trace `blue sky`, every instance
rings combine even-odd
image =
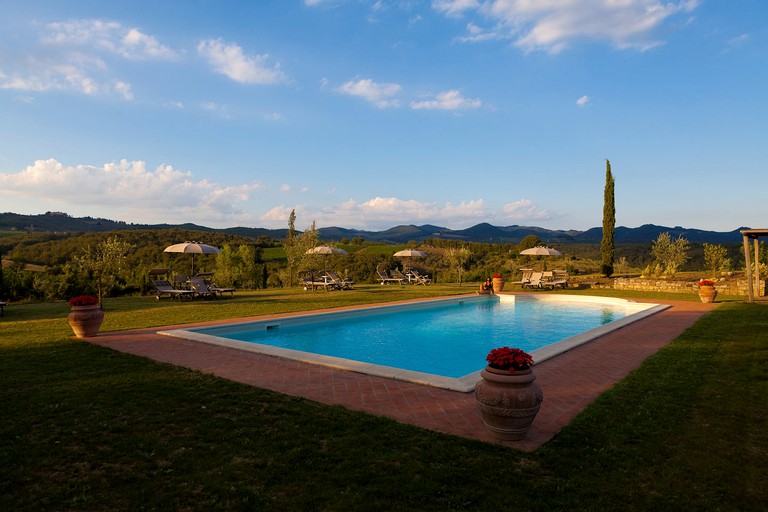
[[[434,224],[459,230],[483,222],[582,230],[601,225],[606,158],[610,160],[616,183],[616,225],[634,227],[648,223],[723,231],[742,227],[768,227],[768,3],[763,0],[731,2],[709,0],[278,0],[240,1],[199,0],[31,1],[0,0],[0,211],[33,214],[55,211],[140,223],[194,223],[214,227],[285,227],[294,208],[300,230],[311,224],[378,230],[401,224]]]

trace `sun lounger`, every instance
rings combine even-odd
[[[173,280],[173,287],[177,289],[189,290],[189,285],[188,283],[189,279],[187,275],[174,275]]]
[[[341,290],[350,289],[354,282],[350,280],[341,278],[334,272],[329,270],[325,270],[324,273],[327,280],[331,286]]]
[[[319,288],[322,288],[327,290],[332,287],[332,286],[327,279],[316,275],[313,271],[300,271],[299,274],[299,281],[303,286],[305,290],[315,290]]]
[[[541,288],[542,284],[543,272],[533,272],[528,282],[523,284],[523,287],[534,288]]]
[[[553,270],[552,273],[552,278],[548,284],[552,286],[552,288],[558,287],[558,286],[564,289],[568,286],[568,282],[569,278],[568,272],[560,270]]]
[[[411,268],[410,273],[415,284],[419,284],[426,285],[432,282],[428,275],[421,275],[419,271]]]
[[[387,273],[387,271],[377,271],[377,272],[381,285],[393,283],[403,284],[405,278],[390,277]]]
[[[406,282],[410,282],[410,281],[407,276],[402,273],[399,269],[392,269],[390,273],[392,277],[393,278],[397,279],[404,283]]]
[[[167,295],[171,298],[178,298],[180,299],[184,297],[193,298],[195,292],[191,290],[180,290],[175,288],[166,280],[153,280],[152,282],[156,292],[156,297],[159,301],[162,295]]]
[[[522,273],[520,281],[513,281],[509,283],[511,286],[520,285],[523,289],[530,281],[531,277],[533,273],[533,269],[520,269],[521,273]]]
[[[215,284],[211,282],[207,282],[209,290],[213,291],[221,296],[225,293],[229,293],[232,297],[234,294],[235,288],[225,287],[219,287],[215,285]]]
[[[207,297],[211,297],[215,298],[217,296],[217,292],[209,287],[204,278],[200,277],[190,277],[189,283],[193,293],[203,298]]]

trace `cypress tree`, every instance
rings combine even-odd
[[[614,181],[609,160],[606,160],[606,176],[604,194],[603,223],[601,246],[601,273],[607,277],[612,276],[614,269],[615,245],[614,241],[615,227]]]

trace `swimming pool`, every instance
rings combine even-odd
[[[534,294],[528,295],[463,296],[403,304],[368,307],[328,313],[294,315],[258,321],[162,332],[163,334],[250,351],[461,391],[471,391],[485,362],[484,358],[491,348],[506,345],[524,348],[539,362],[665,308],[665,306],[609,298]]]

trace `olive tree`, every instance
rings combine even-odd
[[[681,236],[673,241],[668,231],[659,235],[652,245],[652,253],[655,259],[655,263],[660,269],[663,274],[671,277],[675,275],[679,269],[688,259],[687,253],[689,248],[689,242]]]
[[[105,291],[112,287],[117,280],[118,276],[123,269],[128,254],[134,249],[134,245],[127,242],[116,236],[114,236],[100,242],[95,246],[89,246],[84,249],[82,254],[75,258],[75,264],[95,281],[98,299],[100,305]]]
[[[703,245],[705,263],[708,269],[710,270],[713,277],[717,276],[719,271],[726,271],[730,270],[731,264],[731,260],[727,256],[727,248],[721,245],[716,245],[705,243]]]
[[[462,271],[467,262],[471,260],[472,254],[471,250],[465,247],[459,248],[451,248],[447,249],[444,255],[447,265],[451,268],[457,271],[459,287],[462,285]]]

